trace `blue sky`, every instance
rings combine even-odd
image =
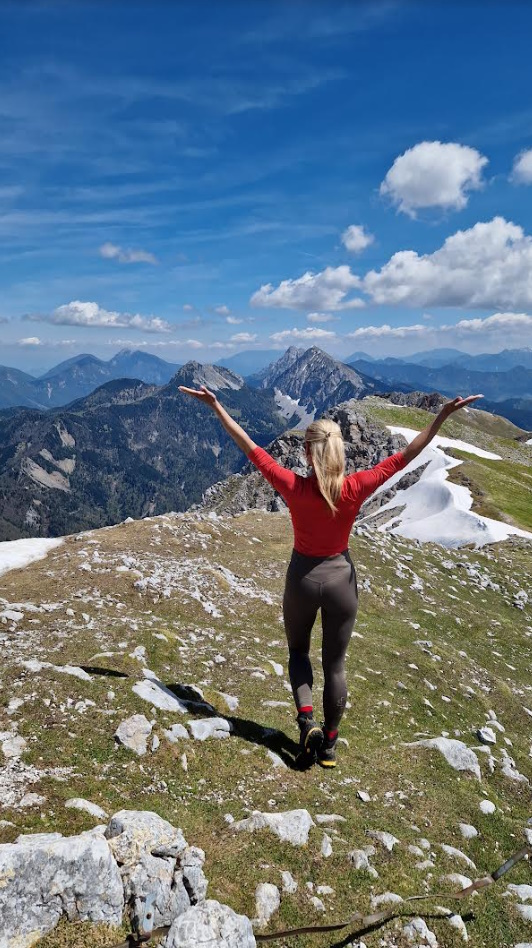
[[[84,350],[108,359],[122,347],[144,348],[172,361],[211,361],[244,349],[316,344],[342,358],[360,349],[373,354],[404,354],[441,345],[473,352],[532,344],[532,115],[529,43],[532,7],[524,2],[371,2],[218,2],[28,2],[0,6],[0,362],[36,372]]]

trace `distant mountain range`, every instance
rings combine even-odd
[[[113,379],[138,379],[147,383],[160,385],[168,382],[179,368],[179,364],[172,364],[149,353],[124,349],[107,362],[89,354],[82,354],[60,363],[38,378],[11,368],[0,366],[0,408],[24,406],[39,409],[55,408],[87,395],[99,386]]]

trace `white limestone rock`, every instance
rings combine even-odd
[[[464,839],[469,839],[474,838],[478,836],[478,832],[473,825],[464,823],[460,823],[459,826],[460,831]]]
[[[416,917],[403,927],[402,931],[409,943],[417,946],[426,945],[432,948],[438,948],[438,944],[436,936],[428,927],[423,919],[419,917]]]
[[[457,914],[453,914],[447,918],[448,924],[457,931],[462,937],[465,942],[469,942],[469,936],[465,924],[461,915]]]
[[[191,739],[188,731],[182,724],[176,723],[167,729],[163,729],[163,733],[168,740],[172,743],[176,743],[182,739]]]
[[[229,907],[213,900],[208,900],[191,907],[173,922],[167,935],[161,943],[161,948],[190,948],[196,946],[203,948],[256,948],[256,942],[250,921],[246,916],[238,915]]]
[[[465,854],[460,850],[454,847],[444,844],[440,844],[440,847],[449,857],[459,859],[466,863],[469,867],[475,870],[476,867],[473,861]]]
[[[0,845],[0,916],[2,920],[1,945],[29,946],[54,928],[62,916],[66,916],[71,921],[103,922],[113,925],[121,924],[124,907],[124,898],[120,873],[107,842],[101,834],[84,834],[64,838],[59,833],[19,836],[15,843]]]
[[[496,735],[492,728],[487,726],[483,726],[477,730],[476,734],[480,742],[486,745],[495,745],[497,740]]]
[[[444,757],[451,767],[457,771],[464,771],[473,773],[478,780],[482,779],[478,759],[473,750],[469,748],[461,741],[443,737],[436,737],[409,743],[404,746],[413,747],[422,747],[438,750]]]
[[[377,896],[371,896],[371,905],[372,909],[376,909],[384,905],[391,905],[403,902],[403,898],[395,893],[389,891]]]
[[[184,704],[161,682],[155,678],[147,678],[137,682],[132,689],[135,694],[147,701],[153,706],[162,710],[184,714],[187,710]]]
[[[324,834],[322,841],[321,848],[321,855],[325,858],[331,857],[333,850],[331,837],[328,834]]]
[[[390,852],[392,852],[395,845],[399,844],[400,841],[390,833],[381,831],[367,830],[366,835],[378,841],[386,849]]]
[[[524,884],[510,884],[506,887],[508,891],[516,895],[521,902],[532,901],[532,885]]]
[[[294,894],[298,888],[298,884],[289,871],[281,871],[282,887],[283,893],[290,894]]]
[[[123,746],[140,756],[146,755],[148,739],[151,734],[152,729],[152,725],[143,714],[136,714],[121,722],[114,735],[116,741]]]
[[[373,878],[378,878],[378,872],[374,867],[370,865],[368,855],[364,850],[356,849],[348,853],[348,860],[355,870],[361,871],[366,873]]]
[[[126,900],[134,915],[140,915],[147,894],[154,894],[154,927],[171,924],[174,919],[188,910],[192,902],[201,902],[205,897],[207,883],[202,868],[205,856],[202,850],[188,846],[182,832],[153,812],[124,810],[114,814],[105,832],[110,847],[120,867]]]
[[[479,802],[479,807],[482,813],[486,815],[490,815],[495,812],[496,808],[495,804],[489,800],[485,799]]]
[[[279,910],[281,899],[279,889],[273,883],[259,883],[256,888],[255,893],[256,915],[256,922],[259,927],[265,926],[273,915]]]
[[[233,824],[232,829],[236,831],[245,831],[252,832],[266,829],[278,836],[281,841],[290,843],[295,846],[307,845],[310,830],[315,824],[307,810],[303,809],[296,809],[279,813],[265,813],[254,810],[251,816]]]
[[[229,737],[232,729],[230,723],[225,718],[217,717],[197,719],[188,722],[192,735],[196,740],[203,741],[209,738],[221,739]]]

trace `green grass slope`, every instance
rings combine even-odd
[[[297,737],[287,677],[287,654],[281,617],[281,595],[292,541],[289,520],[284,514],[248,513],[232,520],[191,514],[167,515],[71,537],[41,562],[0,578],[0,608],[20,613],[0,619],[4,659],[1,675],[0,731],[23,736],[26,744],[20,760],[6,759],[0,778],[3,807],[0,840],[7,843],[22,833],[58,830],[69,835],[91,827],[97,821],[63,805],[70,797],[85,797],[111,813],[123,807],[153,810],[182,828],[188,841],[205,849],[209,894],[254,917],[254,891],[258,882],[281,883],[280,870],[289,870],[300,886],[294,895],[285,895],[269,929],[343,919],[354,911],[370,912],[371,896],[391,891],[403,896],[453,888],[440,877],[457,871],[474,879],[492,871],[521,846],[530,814],[532,682],[531,546],[517,540],[479,551],[450,552],[383,534],[354,535],[351,546],[359,580],[360,610],[347,662],[350,705],[342,726],[338,768],[331,772],[274,766],[269,750],[290,761]],[[520,917],[516,895],[506,895],[507,882],[530,883],[530,868],[523,862],[496,886],[453,908],[465,914],[470,948],[503,948],[530,940],[530,926]],[[146,666],[182,695],[191,684],[234,726],[230,739],[169,743],[163,729],[205,714],[192,706],[186,716],[157,710],[131,690]],[[266,833],[235,834],[225,817],[242,818],[254,809],[277,812],[303,807],[316,814],[338,814],[346,821],[312,829],[307,847],[296,848]],[[493,712],[501,726],[492,753],[477,752],[483,779],[454,771],[437,751],[406,746],[415,740],[445,734],[477,748],[476,730]],[[462,936],[426,902],[398,908],[408,917],[363,937],[367,948],[407,945],[400,929],[412,914],[422,913],[442,948],[462,946]],[[152,720],[161,745],[141,758],[115,745],[113,734],[120,722],[137,712]],[[378,844],[370,860],[379,878],[354,870],[347,853],[371,844],[370,830],[390,831],[400,841],[391,853]],[[92,943],[105,947],[121,939],[106,929],[93,936],[65,924],[45,939],[47,948]],[[294,938],[289,944],[301,948],[347,945],[344,933]],[[322,681],[319,661],[320,625],[314,632],[315,704],[319,707]],[[83,681],[63,669],[69,665],[108,669]],[[327,915],[317,913],[309,899],[322,884],[335,890],[322,896]],[[442,849],[442,844],[456,847],[475,862],[475,870]],[[458,823],[474,824],[479,836],[463,840]],[[478,805],[486,797],[496,805],[494,815],[484,815]],[[332,838],[332,856],[321,855],[324,831]],[[507,753],[516,764],[513,778],[502,772]],[[229,711],[223,693],[239,698],[237,710]],[[426,846],[422,860],[409,846]],[[367,790],[371,799],[364,804],[356,793]]]

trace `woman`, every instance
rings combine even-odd
[[[198,390],[180,386],[180,390],[202,401],[214,411],[230,436],[286,502],[291,515],[294,532],[294,549],[287,572],[283,603],[283,615],[289,650],[289,675],[298,714],[297,719],[300,730],[300,763],[311,763],[316,758],[323,767],[334,767],[336,763],[335,751],[339,725],[346,703],[345,657],[355,620],[358,602],[356,575],[348,550],[349,535],[359,509],[368,496],[416,457],[431,441],[449,414],[483,397],[477,394],[464,399],[458,397],[446,404],[434,419],[404,450],[389,457],[369,470],[346,475],[344,445],[340,428],[334,421],[323,419],[311,423],[305,433],[306,459],[312,470],[311,477],[304,477],[282,467],[233,420],[218,401],[216,395],[203,386]],[[325,682],[323,695],[324,727],[319,727],[313,717],[312,687],[313,677],[309,654],[311,631],[320,608],[323,628],[322,661]]]

